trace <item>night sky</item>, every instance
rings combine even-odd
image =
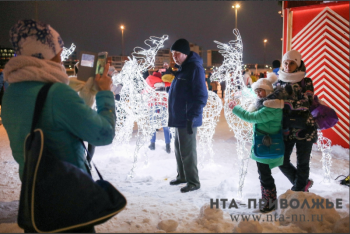
[[[206,50],[216,48],[215,40],[226,43],[234,38],[232,31],[235,26],[235,13],[231,6],[238,2],[241,6],[238,11],[238,28],[241,34],[243,42],[243,63],[263,63],[264,57],[264,39],[268,40],[266,47],[266,63],[271,64],[274,59],[281,59],[282,47],[282,17],[277,13],[282,9],[277,1],[243,1],[239,2],[229,1],[37,1],[38,20],[49,24],[59,32],[67,48],[74,42],[77,46],[77,51],[85,50],[95,52],[108,51],[110,55],[120,55],[122,50],[120,25],[125,25],[124,33],[125,53],[130,54],[134,47],[139,46],[144,47],[144,40],[152,36],[161,36],[165,34],[169,35],[169,40],[165,42],[165,48],[169,48],[176,39],[184,38],[202,47],[204,60],[206,61]],[[0,2],[0,46],[11,46],[9,39],[9,29],[20,19],[36,18],[35,2],[31,1],[21,2]]]

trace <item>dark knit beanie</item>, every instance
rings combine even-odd
[[[280,68],[281,64],[279,60],[274,60],[272,63],[272,67],[275,68]]]
[[[185,39],[178,39],[171,47],[171,51],[177,51],[187,55],[189,55],[190,51],[190,49],[189,42]]]

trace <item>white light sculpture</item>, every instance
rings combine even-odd
[[[73,42],[68,50],[66,47],[63,47],[63,49],[61,55],[61,60],[62,62],[67,60],[69,57],[74,51],[76,47],[76,46]]]
[[[200,157],[198,159],[199,164],[203,166],[204,162],[208,160],[208,164],[212,164],[214,162],[213,157],[214,153],[213,148],[213,137],[218,120],[219,122],[220,113],[222,109],[222,102],[219,96],[215,93],[211,91],[208,91],[208,98],[206,106],[203,109],[203,115],[202,126],[198,127],[199,148],[200,154],[199,152]],[[207,160],[205,156],[209,154],[209,158]]]
[[[237,39],[233,40],[226,44],[217,41],[213,41],[218,44],[219,52],[223,55],[224,59],[223,64],[219,67],[214,69],[211,79],[213,81],[226,81],[225,98],[224,109],[225,117],[229,126],[234,133],[235,137],[237,140],[237,148],[236,148],[239,161],[239,180],[238,197],[242,199],[242,190],[250,156],[250,148],[246,143],[251,143],[253,134],[252,125],[242,120],[232,113],[232,111],[228,106],[229,102],[234,100],[246,110],[250,104],[254,102],[255,97],[243,84],[243,77],[241,72],[242,64],[242,57],[243,49],[242,40],[238,30],[234,28],[233,33]]]
[[[147,142],[149,142],[156,129],[167,125],[168,116],[167,109],[167,93],[161,92],[157,92],[147,84],[142,76],[143,72],[153,67],[154,67],[155,57],[159,49],[163,47],[164,41],[168,39],[168,35],[164,35],[161,37],[157,37],[151,36],[150,39],[145,40],[145,44],[150,48],[146,50],[140,47],[134,48],[134,51],[128,61],[126,61],[121,71],[117,76],[113,77],[113,83],[120,83],[124,85],[120,93],[120,101],[116,101],[117,116],[115,141],[123,143],[131,139],[134,122],[137,122],[138,128],[136,147],[134,153],[134,159],[133,166],[128,176],[130,178],[134,178],[134,172],[138,159],[138,153],[141,147]],[[155,112],[160,109],[159,113]],[[149,160],[146,157],[146,162]]]
[[[317,144],[318,148],[322,153],[322,159],[321,159],[323,171],[324,171],[324,175],[323,182],[329,183],[331,179],[330,173],[330,169],[332,164],[331,143],[332,143],[331,140],[323,136],[322,131],[318,130],[318,139]]]

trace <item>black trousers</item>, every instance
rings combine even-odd
[[[257,166],[259,175],[260,184],[266,189],[271,189],[275,188],[275,184],[274,180],[272,176],[271,169],[270,169],[268,164],[265,164],[257,162]]]
[[[197,131],[197,127],[193,127],[193,134],[189,135],[186,128],[175,128],[175,153],[177,164],[177,173],[178,171],[177,180],[188,182],[186,183],[200,187],[197,165],[196,137]]]
[[[296,191],[302,191],[306,185],[309,178],[310,166],[309,168],[310,156],[312,149],[313,142],[302,140],[298,140],[294,139],[294,140],[285,141],[285,149],[284,160],[283,165],[279,167],[282,172],[289,180],[293,184],[291,190]],[[290,157],[293,151],[294,146],[296,146],[297,166],[296,168],[290,161]]]

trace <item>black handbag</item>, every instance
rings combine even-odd
[[[38,232],[62,232],[78,230],[100,224],[106,221],[123,210],[127,203],[125,197],[112,185],[103,179],[96,167],[95,168],[101,180],[94,181],[90,175],[79,168],[71,164],[58,159],[53,153],[48,152],[45,148],[45,139],[42,129],[34,129],[37,123],[49,89],[52,84],[46,84],[39,92],[36,102],[31,131],[26,138],[25,143],[25,162],[20,197],[18,219],[18,225],[27,231]]]

